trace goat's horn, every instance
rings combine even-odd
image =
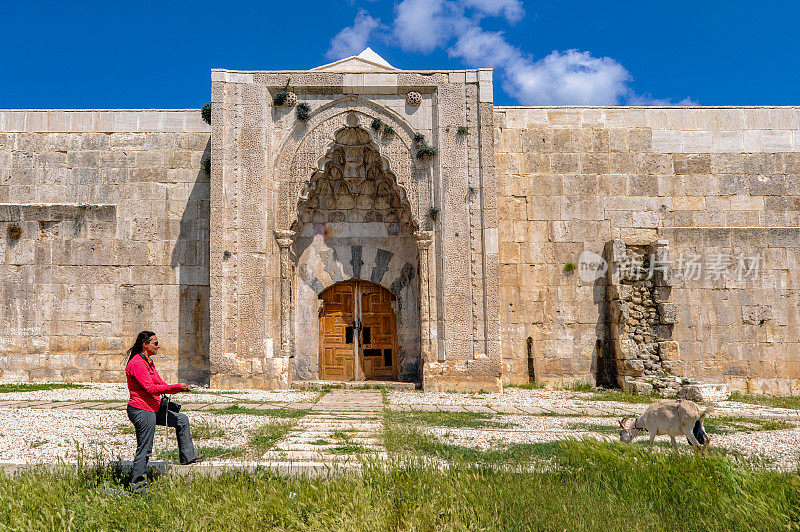
[[[631,418],[625,417],[623,417],[619,422],[620,427],[624,429],[626,428],[625,426],[625,422]]]

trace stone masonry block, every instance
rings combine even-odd
[[[673,340],[669,340],[667,341],[663,341],[658,343],[659,349],[659,354],[662,360],[669,361],[674,361],[681,360],[680,350],[680,346],[678,342]]]
[[[658,308],[659,316],[662,323],[668,324],[672,324],[677,323],[678,319],[678,308],[676,303],[659,303]]]

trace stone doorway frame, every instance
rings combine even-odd
[[[420,359],[423,366],[436,359],[437,351],[433,318],[436,314],[435,286],[430,274],[430,258],[429,249],[434,242],[434,231],[417,231],[414,235],[416,240],[418,255],[419,304],[420,350]],[[280,347],[279,356],[285,360],[285,367],[289,368],[292,351],[291,315],[293,286],[295,274],[294,261],[291,251],[297,233],[292,230],[274,230],[274,236],[280,250],[280,292],[281,296],[280,311],[281,326],[280,331]],[[291,383],[293,378],[289,377],[287,384]]]

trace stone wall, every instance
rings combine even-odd
[[[595,382],[611,352],[604,279],[587,284],[568,265],[577,263],[584,250],[602,255],[606,242],[619,239],[628,245],[648,245],[661,239],[668,241],[673,262],[699,256],[704,269],[698,278],[679,267],[671,298],[679,311],[672,335],[681,347],[674,371],[709,380],[725,380],[735,389],[763,392],[800,393],[797,369],[800,362],[797,346],[798,301],[798,224],[800,217],[800,114],[797,108],[519,108],[495,107],[495,157],[499,183],[501,312],[504,380],[509,383],[529,379],[526,339],[530,338],[535,377],[544,380],[582,380]],[[761,256],[759,274],[738,280],[736,268],[743,259],[747,266],[754,256]],[[727,264],[726,277],[720,274],[722,264]]]
[[[200,161],[209,154],[210,128],[201,120],[199,110],[161,111],[0,111],[0,381],[64,380],[69,381],[124,381],[124,351],[142,328],[157,332],[161,345],[159,369],[165,379],[201,382],[208,379],[208,301],[209,181]]]

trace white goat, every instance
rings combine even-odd
[[[709,408],[702,412],[697,404],[688,400],[679,399],[672,401],[665,401],[653,404],[639,417],[630,423],[631,418],[625,417],[620,422],[620,440],[625,443],[630,443],[641,431],[645,430],[651,434],[649,443],[651,447],[657,435],[669,435],[672,444],[677,450],[676,436],[685,435],[689,443],[698,451],[703,452],[709,444],[710,437],[705,431],[703,424],[704,419],[713,409]]]

